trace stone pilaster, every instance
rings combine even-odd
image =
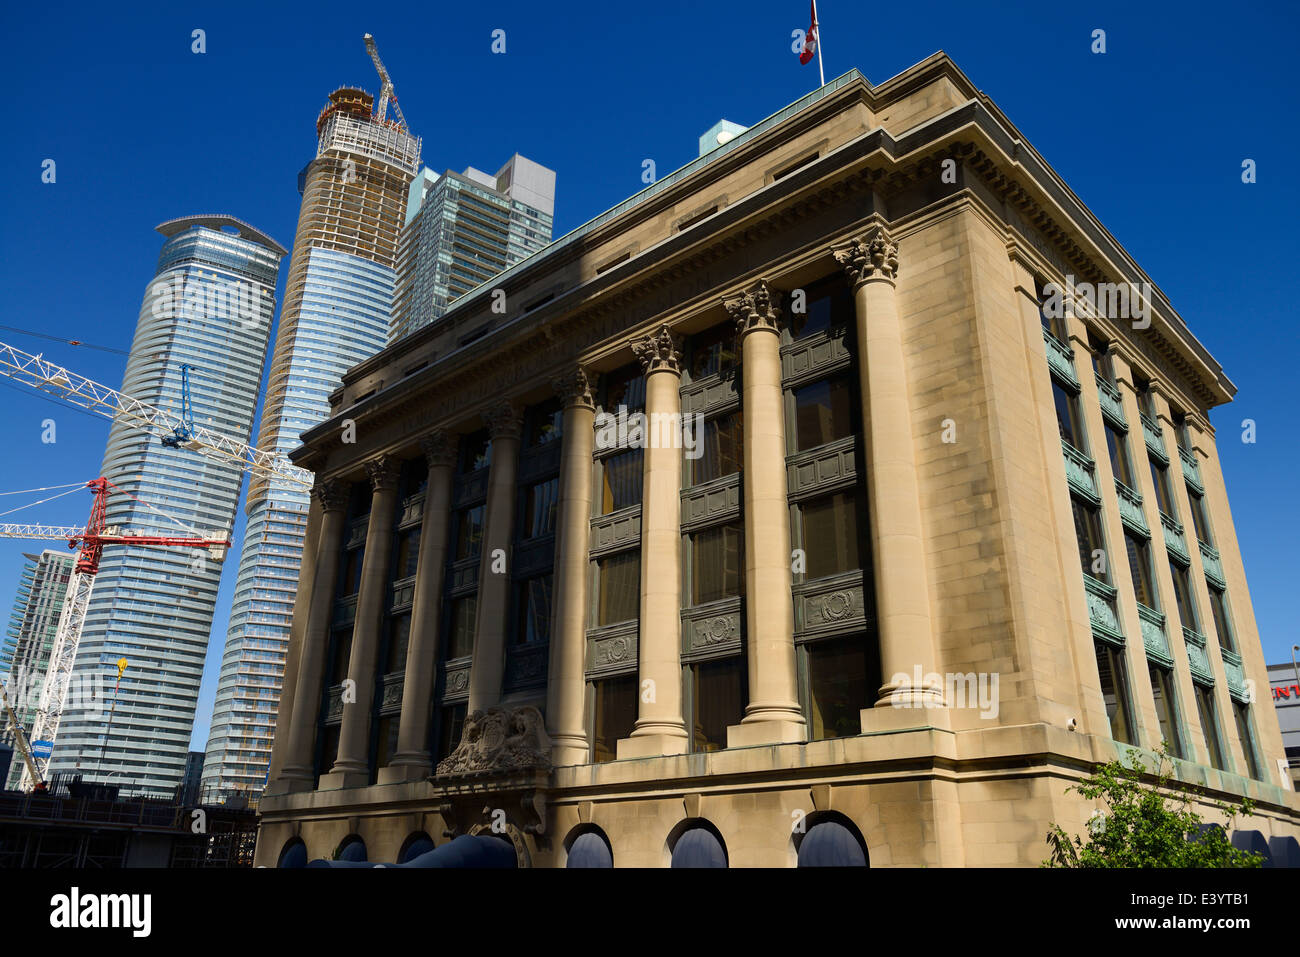
[[[388,766],[379,770],[378,784],[424,779],[433,771],[428,747],[430,714],[440,640],[441,601],[449,534],[449,519],[457,441],[454,434],[439,429],[420,441],[427,465],[427,477],[409,642],[406,661],[397,749]]]
[[[320,789],[363,786],[369,783],[369,743],[380,636],[387,603],[397,494],[400,471],[396,462],[385,455],[365,463],[373,493],[370,508],[348,670],[346,680],[351,681],[352,701],[345,690],[338,755],[330,773],[321,777]]]
[[[852,283],[856,314],[856,337],[865,440],[865,454],[883,682],[876,708],[943,708],[943,688],[925,677],[939,673],[929,603],[930,595],[906,369],[895,283],[899,262],[897,246],[883,225],[875,224],[861,237],[833,251]],[[871,720],[870,712],[863,712],[864,723]]]
[[[290,717],[287,727],[279,728],[277,734],[286,737],[282,769],[278,780],[271,783],[270,793],[279,793],[312,789],[316,781],[313,751],[323,688],[325,657],[327,653],[346,509],[349,497],[349,483],[339,480],[322,480],[318,478],[312,490],[321,514],[317,548],[313,557],[314,571]]]
[[[516,477],[522,418],[521,410],[511,402],[502,402],[485,412],[492,440],[492,452],[489,472],[483,548],[480,564],[476,624],[468,706],[469,713],[495,705],[500,701],[504,671],[506,633],[510,601],[511,549],[516,491]]]
[[[774,292],[763,280],[723,304],[737,326],[742,355],[743,487],[745,598],[747,639],[746,648],[750,695],[741,724],[727,728],[729,748],[806,740],[808,730],[798,701],[797,673],[793,635],[792,573],[787,478],[785,463],[786,444],[780,351],[780,312]]]
[[[555,600],[549,653],[547,715],[552,745],[552,763],[557,766],[588,763],[590,750],[584,711],[586,689],[584,676],[588,597],[588,561],[590,524],[592,509],[592,464],[595,408],[591,383],[581,366],[552,383],[563,404],[563,436],[554,581]]]
[[[682,687],[680,665],[681,556],[680,501],[683,461],[681,435],[681,340],[664,324],[655,333],[633,342],[632,347],[646,374],[646,419],[642,519],[639,648],[639,714],[631,737],[617,741],[618,759],[680,753],[687,751],[688,738],[682,714]]]

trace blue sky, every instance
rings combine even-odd
[[[640,190],[643,159],[653,159],[661,176],[695,157],[698,136],[722,116],[748,126],[816,86],[816,64],[801,68],[790,48],[792,31],[808,26],[805,0],[708,3],[251,4],[7,5],[0,15],[9,44],[1,67],[11,106],[0,167],[3,178],[0,287],[2,324],[126,350],[161,241],[154,225],[191,212],[228,212],[291,244],[299,207],[295,175],[315,155],[314,122],[330,91],[343,84],[378,85],[360,37],[374,33],[410,124],[424,140],[424,162],[436,169],[496,168],[515,150],[557,170],[557,236]],[[1000,4],[995,8],[954,1],[880,8],[843,0],[819,4],[828,80],[854,67],[878,83],[941,48],[995,101],[1162,288],[1240,390],[1233,405],[1212,414],[1267,660],[1285,661],[1298,637],[1287,601],[1295,593],[1300,525],[1294,495],[1300,448],[1286,409],[1294,408],[1295,316],[1289,284],[1297,269],[1297,94],[1292,69],[1298,14],[1290,3],[1210,7],[1189,3]],[[0,379],[0,492],[96,477],[109,423]],[[120,384],[126,356],[4,332],[1,338],[113,386]],[[236,561],[225,572],[192,746],[204,748]],[[12,517],[61,524],[84,523],[91,496],[81,493]],[[0,541],[0,608],[11,600],[23,551],[39,550],[40,542]],[[1258,162],[1258,183],[1241,184],[1244,158]],[[1239,441],[1243,418],[1257,422],[1257,443]],[[206,30],[207,53],[191,53],[191,30]],[[41,444],[41,421],[53,417],[58,442]],[[1107,53],[1090,53],[1091,32],[1106,30]],[[506,30],[506,54],[489,51],[495,29]],[[56,160],[57,182],[41,183],[41,163]]]

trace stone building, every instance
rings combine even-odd
[[[1300,833],[1300,805],[1286,778],[1277,720],[1248,690],[1269,685],[1207,410],[1230,400],[1235,388],[1146,275],[993,104],[941,53],[874,87],[854,70],[743,132],[459,300],[446,316],[351,370],[295,458],[318,475],[257,857],[265,865],[319,858],[400,862],[464,836],[509,838],[520,866],[1038,865],[1050,821],[1080,832],[1093,808],[1065,789],[1098,763],[1169,740],[1179,775],[1215,797],[1255,799],[1254,836],[1284,855]]]

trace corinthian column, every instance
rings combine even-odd
[[[486,413],[492,442],[482,554],[480,563],[475,642],[473,650],[468,707],[469,713],[495,705],[500,700],[504,670],[506,628],[510,601],[509,587],[511,579],[510,554],[516,492],[516,473],[522,420],[521,411],[511,403],[505,401]]]
[[[592,464],[595,408],[589,378],[581,367],[553,382],[563,404],[563,427],[557,546],[554,570],[555,601],[549,654],[547,715],[552,745],[552,763],[557,766],[588,763],[589,747],[584,716],[585,688],[584,674],[589,538],[592,503]]]
[[[639,639],[639,715],[630,737],[616,742],[618,759],[682,753],[687,749],[688,738],[682,714],[680,658],[681,562],[680,497],[683,466],[680,405],[681,341],[665,324],[655,333],[631,344],[646,374],[646,417],[643,483]]]
[[[786,445],[780,352],[780,312],[768,284],[762,280],[737,297],[723,303],[736,324],[742,352],[743,487],[747,658],[750,698],[741,724],[727,728],[728,748],[806,740],[807,728],[798,700],[793,629],[792,578],[788,494],[785,463]]]
[[[855,297],[857,356],[862,404],[870,520],[883,684],[875,707],[932,708],[943,706],[942,679],[934,681],[936,658],[929,604],[929,587],[905,363],[895,285],[898,263],[898,248],[882,225],[876,224],[861,237],[834,251],[835,259],[846,269]]]
[[[399,469],[393,460],[385,456],[365,463],[373,492],[370,509],[347,677],[352,683],[353,701],[345,693],[337,759],[329,774],[322,776],[321,789],[362,786],[369,783],[369,756],[370,724],[375,687],[379,638],[387,602]]]
[[[457,439],[455,435],[439,429],[420,442],[427,464],[427,477],[408,650],[406,660],[397,749],[388,766],[379,770],[378,784],[421,779],[430,775],[432,767],[428,746],[433,681],[438,658],[441,599],[448,542],[449,515]]]
[[[324,666],[336,588],[345,512],[349,497],[349,483],[338,480],[318,480],[312,488],[321,513],[317,547],[313,555],[304,554],[304,561],[314,561],[310,595],[289,723],[277,729],[277,735],[286,737],[282,772],[270,791],[277,793],[313,789],[316,779],[313,756],[317,719],[320,712]]]

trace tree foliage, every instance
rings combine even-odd
[[[1261,867],[1263,856],[1233,847],[1228,837],[1237,816],[1252,816],[1253,804],[1248,797],[1238,806],[1212,801],[1227,820],[1224,826],[1207,825],[1194,809],[1193,799],[1199,796],[1194,786],[1172,780],[1173,762],[1163,745],[1156,753],[1157,762],[1150,772],[1155,782],[1143,783],[1148,770],[1137,750],[1130,750],[1128,766],[1118,759],[1098,767],[1079,784],[1067,788],[1065,792],[1076,791],[1087,800],[1100,800],[1104,806],[1088,822],[1086,839],[1078,834],[1072,838],[1056,823],[1052,823],[1047,838],[1052,857],[1042,863],[1044,867],[1083,868],[1175,868]]]

